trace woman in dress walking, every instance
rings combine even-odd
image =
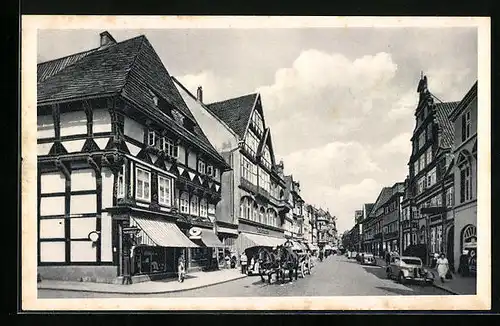
[[[182,252],[178,260],[178,281],[182,283],[183,281],[184,283],[185,275],[185,260],[184,255]]]
[[[445,256],[444,253],[441,253],[436,263],[437,267],[437,270],[442,283],[444,283],[444,281],[448,272],[449,268],[449,264],[448,260]]]

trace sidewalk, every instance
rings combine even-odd
[[[208,272],[203,272],[189,273],[183,283],[178,282],[177,279],[169,279],[137,283],[128,285],[85,282],[74,282],[50,280],[43,280],[38,285],[38,289],[57,290],[102,293],[129,294],[153,294],[178,292],[206,287],[231,281],[247,277],[241,273],[239,269],[232,269],[230,270],[224,270]]]
[[[458,274],[453,274],[453,280],[445,280],[445,283],[441,283],[436,269],[427,268],[434,273],[435,279],[433,286],[441,289],[447,292],[457,295],[476,295],[476,277],[463,277]],[[376,257],[377,265],[384,267],[387,265],[384,259]]]

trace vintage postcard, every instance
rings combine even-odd
[[[484,310],[490,308],[490,22],[488,18],[350,17],[284,17],[22,16],[22,310]]]

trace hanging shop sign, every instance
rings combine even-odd
[[[136,227],[124,227],[122,230],[123,233],[126,234],[137,234],[140,230],[140,228]]]
[[[92,241],[92,242],[96,242],[99,238],[99,236],[100,232],[98,231],[93,231],[88,234],[88,239]]]
[[[202,229],[198,227],[192,227],[188,232],[190,240],[191,239],[201,239],[201,237]]]

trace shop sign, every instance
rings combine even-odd
[[[137,227],[124,227],[122,230],[123,233],[126,234],[135,234],[139,232],[141,230]]]
[[[259,227],[256,228],[256,229],[258,233],[267,234],[269,234],[269,231],[266,229]]]
[[[198,227],[193,227],[188,231],[189,235],[189,238],[192,239],[201,239],[201,237],[202,229]]]

